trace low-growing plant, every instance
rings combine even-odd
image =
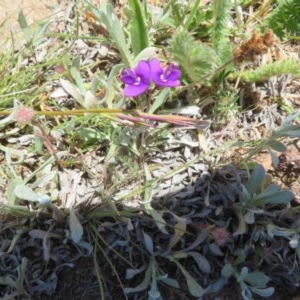
[[[269,277],[262,272],[256,271],[250,271],[247,267],[243,267],[239,272],[229,263],[222,268],[221,275],[228,279],[231,277],[234,277],[239,285],[241,290],[241,294],[244,300],[253,300],[253,293],[262,297],[270,297],[275,291],[273,287],[267,287],[267,283],[269,282]]]
[[[268,129],[269,129],[267,138],[255,141],[254,143],[250,142],[253,148],[250,150],[244,160],[244,162],[248,161],[251,158],[256,154],[263,150],[267,150],[271,156],[273,165],[276,166],[278,165],[279,161],[277,154],[277,152],[281,153],[286,151],[287,147],[281,142],[284,138],[300,138],[300,125],[294,123],[298,116],[299,112],[294,112],[287,116],[282,122],[280,126],[276,127],[271,115],[268,122],[269,124]]]
[[[276,6],[266,18],[264,22],[269,28],[272,28],[275,33],[282,39],[289,36],[292,38],[298,34],[300,29],[299,23],[296,21],[298,16],[297,12],[300,8],[300,3],[296,0],[290,0],[286,1],[278,0],[276,2]]]
[[[261,214],[260,208],[262,208],[266,205],[276,205],[287,204],[293,200],[295,196],[294,193],[288,190],[280,190],[280,187],[277,185],[272,183],[267,185],[265,180],[266,176],[266,173],[262,165],[258,165],[254,170],[251,175],[246,185],[242,186],[242,190],[241,195],[239,201],[235,206],[235,211],[239,219],[239,226],[235,234],[244,234],[246,231],[246,224],[255,224],[255,213]]]

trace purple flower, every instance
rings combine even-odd
[[[169,64],[164,70],[161,65],[159,60],[157,59],[153,59],[149,61],[149,63],[151,70],[151,77],[152,79],[158,87],[172,87],[179,86],[180,84],[180,80],[181,72],[179,69],[179,67],[173,64]]]
[[[124,92],[125,96],[130,97],[134,97],[138,96],[143,93],[147,90],[150,84],[151,75],[151,71],[150,66],[148,62],[142,60],[138,64],[133,70],[128,68],[128,69],[123,70],[121,74],[121,79],[125,85]]]

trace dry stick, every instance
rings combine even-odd
[[[82,115],[86,113],[104,113],[109,114],[122,113],[126,113],[131,112],[130,110],[118,109],[104,109],[99,108],[101,109],[83,109],[71,110],[51,111],[34,111],[34,114],[39,116],[41,115],[50,116],[69,115]],[[10,110],[2,110],[4,111],[0,111],[0,115],[7,115],[11,114],[12,111]]]

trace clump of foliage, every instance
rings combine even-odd
[[[297,36],[300,31],[300,27],[299,22],[295,21],[298,19],[298,13],[300,9],[300,5],[299,1],[295,0],[291,0],[285,1],[280,0],[276,1],[277,7],[271,11],[268,15],[265,24],[275,32],[277,36],[283,39],[287,34]]]

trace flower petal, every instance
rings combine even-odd
[[[158,59],[152,59],[149,63],[149,64],[151,68],[151,75],[152,79],[158,87],[172,87],[179,86],[180,84],[180,80],[181,72],[178,67],[172,64],[167,67],[165,71],[163,69]]]
[[[121,76],[121,80],[124,82],[122,83],[129,84],[133,84],[137,81],[136,74],[130,69],[126,69],[122,71]]]
[[[162,87],[175,87],[180,85],[180,83],[181,85],[180,80],[171,80],[169,81],[165,81],[167,82],[162,81],[159,83],[157,83],[157,86]]]
[[[146,83],[141,82],[140,84],[136,85],[125,85],[124,91],[124,95],[127,97],[134,97],[139,96],[139,95],[144,93],[148,88],[149,87],[149,83],[144,84]]]
[[[137,76],[141,77],[143,81],[148,81],[150,84],[151,75],[151,71],[149,63],[147,61],[141,60],[143,61],[140,61],[134,70]]]
[[[177,66],[173,66],[173,69],[172,70],[167,77],[168,80],[173,81],[180,79],[181,75],[181,72]]]
[[[149,65],[151,69],[151,74],[152,80],[156,83],[160,81],[161,80],[160,78],[164,71],[159,60],[155,58],[149,61]]]

